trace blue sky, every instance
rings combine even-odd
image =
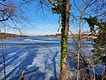
[[[40,8],[38,1],[39,0],[35,0],[35,1],[29,4],[23,6],[25,7],[22,8],[23,12],[22,12],[18,15],[22,15],[26,17],[27,21],[23,21],[22,23],[17,23],[17,25],[21,30],[23,34],[32,35],[42,35],[49,34],[53,34],[57,33],[57,32],[59,25],[58,21],[59,19],[59,15],[53,14],[52,15],[51,9],[50,9],[46,7],[44,7],[44,13],[42,13],[42,8]],[[78,25],[74,23],[74,24],[70,22],[70,29],[73,33],[77,33],[78,31]],[[18,33],[18,31],[16,30],[11,29],[7,28],[6,31],[7,32],[14,33]],[[14,0],[14,2],[11,2],[17,5],[17,8],[21,9],[20,8],[20,4],[18,4],[20,0]],[[85,27],[81,30],[89,30],[89,28],[87,27]],[[77,16],[78,12],[75,12],[73,10],[73,13],[75,13]],[[86,24],[85,26],[87,26]]]
[[[22,8],[23,12],[21,12],[18,10],[20,13],[19,14],[20,16],[22,13],[22,17],[23,15],[26,19],[27,17],[27,20],[22,22],[23,23],[17,23],[17,25],[20,29],[23,34],[32,35],[40,35],[51,34],[55,34],[57,32],[58,26],[58,15],[52,14],[50,9],[46,8],[46,10],[44,7],[44,13],[42,13],[42,10],[39,5],[38,0],[35,1],[29,4],[21,6],[21,10]],[[7,27],[6,30],[6,32],[12,33],[16,33],[19,34],[19,33],[18,31]],[[13,0],[15,1],[11,3],[14,3],[17,8],[18,9],[20,9],[20,4],[18,4],[20,1]]]

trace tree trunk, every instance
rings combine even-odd
[[[66,59],[67,61],[68,46],[68,38],[69,24],[69,0],[63,0],[62,7],[63,9],[61,15],[62,21],[61,19],[62,24],[61,35],[61,62],[60,66],[61,64],[60,75],[60,80],[66,80],[66,74],[67,68],[67,64]]]

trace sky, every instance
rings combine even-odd
[[[41,9],[39,5],[40,5],[38,1],[40,0],[36,0],[31,3],[21,5],[17,3],[20,3],[21,0],[13,0],[13,2],[11,3],[15,4],[16,7],[17,5],[17,10],[18,8],[17,13],[19,10],[19,14],[17,15],[21,15],[25,17],[27,19],[25,20],[20,23],[16,22],[18,23],[16,23],[19,29],[21,30],[22,34],[33,35],[40,35],[51,34],[55,34],[61,32],[59,31],[60,32],[57,31],[59,27],[59,15],[53,14],[50,8],[48,8],[44,6],[43,11],[42,8]],[[78,25],[76,24],[70,23],[70,29],[73,33],[77,33],[78,31]],[[7,27],[6,30],[6,32],[10,33],[14,33],[19,34],[19,32],[17,30],[11,29]],[[89,30],[88,26],[86,25],[84,25],[88,27],[85,27],[81,30]],[[73,13],[75,13],[76,15],[79,14],[73,11]],[[21,10],[24,12],[20,12],[20,8]],[[21,17],[20,20],[22,19]],[[9,23],[11,23],[10,21]]]

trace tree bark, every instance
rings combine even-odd
[[[62,9],[61,15],[62,21],[61,19],[62,24],[61,35],[61,63],[60,66],[61,64],[60,75],[60,80],[66,80],[66,76],[67,66],[67,60],[68,46],[68,39],[69,25],[69,0],[63,0],[62,6],[63,10]]]
[[[61,17],[61,22],[62,26],[61,33],[61,53],[60,66],[60,80],[66,80],[67,65],[67,60],[68,46],[68,39],[69,25],[69,10],[70,6],[69,8],[70,4],[69,6],[69,0],[62,0],[61,4],[62,6],[61,7],[61,11],[60,9],[61,13],[60,11]],[[48,0],[50,4],[54,6],[55,7],[59,6],[59,4],[56,4],[52,1],[54,0]]]

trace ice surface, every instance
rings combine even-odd
[[[25,79],[26,80],[59,80],[60,60],[60,38],[53,38],[31,37],[27,37],[25,38],[15,38],[7,39],[3,41],[0,41],[0,45],[1,47],[2,43],[6,43],[2,45],[4,45],[6,46],[5,50],[6,62],[6,76],[7,80],[19,80],[20,76],[21,76],[21,72],[24,71]],[[3,61],[2,54],[3,54],[0,50],[0,80],[3,80],[4,76],[3,71]],[[76,51],[77,47],[77,42],[73,42],[73,39],[68,39],[72,41],[70,42],[69,43],[69,47],[71,51]],[[93,48],[92,47],[90,40],[89,42],[87,42],[87,43],[90,48],[89,50]],[[74,76],[74,74],[72,73],[70,73],[70,76]],[[82,53],[85,53],[86,50],[82,50]],[[74,62],[72,66],[76,67]],[[67,63],[72,63],[71,60]],[[95,69],[98,69],[98,73],[100,70],[97,68]],[[82,48],[84,47],[83,45]],[[73,46],[75,47],[72,47]],[[87,53],[86,54],[87,56]],[[70,67],[69,68],[70,70]]]
[[[59,42],[60,43],[58,39],[54,38],[54,41],[51,37],[51,39],[38,38],[34,39],[36,38],[31,38],[27,37],[29,38],[20,38],[6,39],[3,43],[6,43],[6,50],[5,48],[6,52],[5,54],[6,56],[6,76],[7,80],[19,80],[20,76],[22,71],[24,71],[25,77],[26,80],[52,80],[50,79],[54,80],[59,78],[59,72],[60,50],[60,46]],[[3,73],[3,61],[1,65],[0,63],[0,80],[3,80],[4,76]],[[2,44],[2,42],[1,40],[0,44]],[[1,59],[2,59],[2,55],[0,58]]]

